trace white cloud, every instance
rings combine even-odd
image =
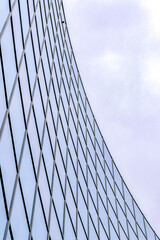
[[[144,61],[144,70],[142,74],[142,78],[145,89],[146,87],[150,93],[155,95],[160,96],[160,57],[158,56],[153,56]]]
[[[67,0],[68,4],[71,4],[79,2],[79,0]],[[64,0],[64,2],[65,2],[65,1]]]
[[[160,46],[159,42],[160,38],[160,0],[86,0],[64,0],[68,10],[68,26],[71,34],[71,38],[84,85],[92,107],[93,111],[110,149],[124,176],[126,181],[138,202],[143,203],[145,195],[146,204],[150,203],[151,208],[145,205],[143,209],[158,234],[159,229],[156,225],[159,220],[159,207],[157,203],[156,196],[160,195],[157,189],[159,189],[159,184],[158,180],[153,181],[154,177],[159,169],[159,156],[160,128],[158,120],[160,117],[159,97],[160,97]],[[146,177],[150,183],[145,191]],[[139,178],[136,178],[137,170],[138,165]],[[144,169],[152,170],[150,173]],[[132,169],[136,166],[136,171]],[[155,167],[156,160],[158,162]],[[144,209],[148,208],[148,212]]]
[[[113,52],[110,52],[106,54],[102,57],[101,61],[102,59],[102,64],[108,68],[113,71],[117,71],[120,70],[122,63],[123,59],[122,61],[122,56],[118,54]]]
[[[103,81],[107,78],[105,77],[110,75],[108,74],[116,75],[121,73],[122,72],[122,68],[124,64],[124,56],[123,56],[120,54],[112,51],[108,51],[103,54],[100,55],[95,58],[90,62],[91,68],[94,67],[94,69],[97,69],[93,72],[97,71],[97,72],[101,72],[103,77],[102,77],[100,81],[104,82]],[[97,70],[98,68],[98,71]]]
[[[143,0],[141,4],[141,6],[145,9],[147,9],[149,18],[150,26],[150,31],[151,37],[156,37],[160,38],[160,1],[158,0]]]

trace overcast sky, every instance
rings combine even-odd
[[[103,135],[106,142],[116,163],[130,190],[138,204],[156,232],[160,237],[160,0],[155,0],[64,0],[64,3],[68,26],[75,54],[81,75],[91,106]]]

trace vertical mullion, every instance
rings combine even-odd
[[[114,188],[115,202],[115,207],[116,207],[115,211],[117,220],[118,232],[119,238],[120,236],[120,231],[118,217],[118,210],[117,203],[116,190],[116,180],[114,174],[114,168],[113,166],[113,170],[114,184]],[[121,180],[121,185],[122,183],[122,178]]]
[[[109,217],[109,213],[108,200],[107,187],[107,181],[106,176],[107,178],[106,169],[106,164],[105,153],[104,156],[104,164],[105,178],[105,185],[106,199],[106,205],[108,217],[108,224],[109,238],[110,236],[110,230]],[[104,151],[104,146],[103,149]]]
[[[69,105],[68,110],[68,122],[67,137],[67,152],[68,150],[68,146],[69,136],[70,130],[69,132],[69,127],[70,111],[70,107],[71,91],[71,64],[70,66],[70,75],[69,90],[69,98],[68,107]],[[63,222],[63,237],[64,239],[65,227],[65,212],[67,211],[66,206],[66,195],[67,187],[66,189],[67,185],[67,172],[66,170],[65,179],[65,200],[64,209],[64,213],[63,217],[64,215]],[[68,161],[68,155],[67,153],[66,165],[66,169],[67,169]],[[63,51],[63,55],[64,57],[64,53]],[[65,32],[66,34],[66,29]]]
[[[52,206],[53,192],[54,175],[56,164],[56,162],[54,162],[52,172],[52,177],[51,188],[50,205],[49,209],[50,209],[49,213],[48,224],[49,226],[48,227],[49,229],[47,237],[48,240],[50,239],[50,235],[49,233],[50,229],[51,213]],[[56,130],[58,130],[58,123],[60,120],[59,115],[60,117],[59,106],[60,108],[61,93],[60,95],[61,91],[62,78],[63,66],[63,58],[62,61],[61,72],[60,89],[59,97],[58,106],[58,113],[56,126]],[[57,133],[56,136],[55,143],[54,156],[56,156],[56,150],[58,142],[57,139]],[[58,34],[57,35],[58,31],[58,27],[57,27],[56,31],[55,46],[54,51],[55,53],[56,46],[56,42]],[[58,19],[58,23],[59,25],[59,21],[60,15],[59,13]],[[51,76],[50,86],[51,86],[52,78]],[[65,47],[66,46],[63,46],[63,52]],[[53,7],[51,1],[51,8]],[[54,60],[53,58],[53,62],[54,64]],[[60,7],[61,9],[61,4]],[[59,12],[60,14],[60,11]],[[53,20],[54,22],[54,19]],[[64,219],[63,220],[64,222]]]
[[[31,231],[29,235],[29,240],[32,238],[32,228],[34,217],[34,213],[36,198],[37,192],[39,188],[38,185],[38,183],[40,168],[42,156],[42,150],[44,138],[45,129],[46,121],[47,112],[49,104],[49,92],[48,95],[47,103],[45,116],[43,128],[42,138],[40,146],[40,152],[38,168],[37,175],[37,181],[35,189],[34,200],[32,212],[31,225]],[[51,84],[52,80],[51,73],[50,71],[50,76],[49,91],[50,93]],[[46,35],[44,35],[41,51],[43,50],[44,42],[45,44],[45,36]],[[49,19],[51,8],[51,4],[50,6],[49,13],[47,18],[48,20]],[[45,30],[46,28],[47,30],[48,21],[47,19],[46,27]],[[42,61],[42,55],[40,55],[40,61]],[[53,58],[52,68],[53,70],[53,66],[54,60]],[[47,228],[49,234],[49,227],[48,229]],[[46,29],[44,32],[44,33],[45,34],[46,31]],[[52,195],[52,192],[51,193]]]
[[[97,145],[95,133],[95,118],[94,120],[94,124],[93,122],[94,128],[94,141],[95,155],[95,160],[96,174],[96,189],[97,201],[97,205],[96,203],[97,207],[96,205],[97,209],[97,214],[98,228],[98,236],[100,239],[100,225],[99,220],[100,222],[99,217],[99,206],[98,202],[99,204],[98,199],[98,178],[97,173],[98,175],[97,166],[97,156],[96,151]]]

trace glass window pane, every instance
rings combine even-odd
[[[82,132],[83,130],[83,135],[85,136],[86,131],[86,127],[85,123],[86,125],[85,120],[82,113],[81,107],[79,105],[79,123],[81,126]],[[89,124],[89,123],[88,122],[88,124]]]
[[[96,183],[96,170],[95,165],[89,153],[88,153],[87,157],[88,155],[87,161],[89,169],[94,180]]]
[[[65,115],[67,120],[68,120],[68,109],[69,108],[68,104],[69,106],[68,102],[66,90],[64,86],[64,82],[61,86],[61,102],[63,102],[64,110]]]
[[[31,102],[29,87],[27,74],[25,62],[24,57],[21,64],[20,73],[19,71],[19,76],[21,88],[22,99],[24,108],[26,123],[27,121],[28,115]]]
[[[58,139],[60,147],[61,153],[62,153],[63,161],[65,165],[66,168],[66,152],[67,150],[66,145],[67,147],[66,143],[66,139],[63,131],[62,125],[63,126],[59,117],[58,130],[58,136],[57,134],[58,138]]]
[[[14,93],[14,96],[13,96],[10,108],[10,116],[12,128],[12,132],[14,137],[14,142],[16,153],[17,161],[18,161],[20,156],[21,150],[22,145],[25,131],[24,119],[23,117],[22,106],[21,101],[19,88],[17,83]]]
[[[68,208],[72,221],[73,225],[74,225],[74,229],[76,229],[76,207],[73,197],[71,190],[71,189],[68,183],[67,182],[66,195],[66,200]]]
[[[46,116],[47,120],[48,134],[49,135],[51,140],[51,145],[54,152],[55,144],[55,123],[53,118],[53,114],[52,114],[50,106],[48,108],[47,114],[47,118]]]
[[[103,142],[103,139],[101,133],[97,124],[96,122],[95,127],[95,135],[98,143],[102,153],[103,151],[103,144],[102,146]]]
[[[71,225],[71,221],[66,207],[65,221],[64,234],[64,240],[73,239],[74,240],[75,239],[75,235],[72,224]]]
[[[132,214],[127,206],[126,205],[127,214],[127,218],[132,227],[135,232],[136,232],[136,227],[135,220]]]
[[[99,196],[100,196],[103,203],[106,208],[106,197],[107,199],[105,188],[105,184],[104,187],[99,179],[98,177],[98,190]]]
[[[92,240],[94,239],[95,240],[97,239],[98,240],[98,237],[92,222],[90,218],[89,219],[89,239]]]
[[[105,185],[105,174],[99,159],[98,157],[96,158],[97,162],[97,172],[103,184],[104,187]]]
[[[78,88],[75,88],[74,83],[73,85],[73,81],[71,81],[71,88],[70,89],[73,100],[76,110],[77,112],[77,94],[76,90],[78,90]]]
[[[8,120],[7,119],[3,133],[3,136],[0,142],[0,163],[2,171],[2,176],[3,178],[5,191],[7,203],[8,208],[9,208],[13,190],[15,180],[16,176],[16,168],[15,161],[14,157],[12,144]]]
[[[144,240],[146,240],[146,236],[145,238],[144,234],[139,227],[138,225],[137,227],[138,231],[138,235],[139,239]]]
[[[102,225],[100,221],[100,239],[103,240],[108,240],[109,238],[107,236],[105,231],[104,230],[103,226]]]
[[[58,119],[62,120],[58,122],[62,122],[64,135],[66,140],[67,138],[68,126],[68,122],[66,118],[66,117],[62,103],[61,101],[60,108],[60,118]]]
[[[120,239],[127,240],[129,239],[127,237],[121,226],[119,226],[120,232]]]
[[[78,132],[78,136],[79,140],[81,143],[83,150],[83,151],[86,155],[86,146],[87,148],[85,138],[86,133],[84,136],[81,128],[81,126],[79,126]]]
[[[77,149],[77,131],[75,123],[73,119],[73,116],[70,111],[69,124],[69,126],[70,132],[72,136],[73,141],[75,149]]]
[[[96,140],[96,152],[97,154],[102,167],[104,170],[104,158],[102,154],[102,149],[100,149],[99,145]]]
[[[79,90],[80,92],[83,105],[85,108],[85,98],[86,100],[85,92],[82,82],[81,78],[80,80],[79,78]]]
[[[4,0],[1,0],[0,15],[0,33],[6,20],[9,13],[9,5],[8,1]]]
[[[97,208],[97,202],[94,202],[93,204],[93,202],[90,195],[89,196],[89,212],[90,216],[92,219],[95,227],[98,233],[98,216],[96,206]]]
[[[125,213],[125,209],[124,207],[125,203],[124,205],[124,200],[120,192],[116,186],[116,196],[118,200],[118,202]]]
[[[1,127],[1,126],[4,116],[6,109],[6,105],[5,96],[4,89],[3,80],[1,68],[1,60],[0,62],[0,129]]]
[[[45,131],[43,142],[43,156],[45,164],[45,166],[47,173],[48,178],[50,185],[51,188],[52,174],[54,161],[53,152],[52,153],[53,149],[51,148],[51,144],[50,142],[48,132],[46,128]]]
[[[36,64],[38,67],[38,63],[40,58],[40,49],[37,32],[37,27],[35,17],[32,24],[32,28],[31,31],[32,29],[32,34],[34,41],[33,41],[35,56],[36,60]]]
[[[5,82],[7,91],[7,95],[8,99],[9,99],[13,85],[16,75],[17,71],[16,68],[15,59],[14,50],[12,34],[11,25],[10,20],[7,25],[3,36],[1,41],[2,55],[4,70],[5,78]]]
[[[147,235],[147,239],[150,240],[155,240],[154,233],[152,229],[146,220],[145,221],[146,231]]]
[[[46,110],[47,98],[48,98],[47,93],[46,82],[44,77],[43,68],[42,70],[42,66],[40,63],[38,75],[39,77],[39,82],[42,96],[43,102],[45,108]]]
[[[43,162],[42,160],[41,165],[39,176],[39,186],[41,198],[42,199],[42,203],[44,208],[46,220],[48,220],[49,214],[50,198],[50,191],[46,175]]]
[[[57,107],[56,98],[53,88],[51,86],[50,93],[50,108],[53,120],[54,120],[54,124],[56,127],[57,123],[58,109]]]
[[[70,154],[68,152],[68,157],[67,170],[67,174],[69,181],[71,185],[75,200],[76,200],[76,194],[77,184],[77,180],[75,171],[74,166],[71,160]]]
[[[54,208],[53,209],[53,205],[52,204],[51,216],[50,229],[50,233],[51,239],[62,240],[61,232],[59,227],[57,219]]]
[[[67,29],[66,35],[66,39],[67,49],[67,53],[70,60],[71,58],[71,53],[72,49],[71,51],[72,48],[71,47],[69,35],[68,31]]]
[[[57,75],[57,71],[55,67],[55,65],[52,72],[52,85],[54,90],[55,98],[58,106],[59,98],[59,93],[60,89],[58,83]]]
[[[72,61],[72,65],[75,77],[76,82],[78,85],[78,75],[79,73],[77,65],[75,58],[75,57],[73,54]]]
[[[118,233],[118,227],[117,216],[113,208],[112,207],[112,206],[109,201],[108,204],[109,216],[114,226],[114,227]]]
[[[11,218],[11,226],[14,238],[14,239],[18,240],[27,239],[29,235],[29,230],[27,225],[27,221],[26,217],[22,200],[22,198],[19,186],[18,184],[16,191],[16,193],[13,206]],[[18,223],[20,224],[17,224]]]
[[[74,103],[74,101],[71,95],[70,100],[70,110],[72,113],[73,118],[76,126],[77,126],[77,107]]]
[[[47,239],[47,231],[45,223],[43,214],[42,209],[42,208],[38,192],[37,192],[35,208],[34,213],[33,224],[32,231],[33,239],[35,239],[42,240]]]
[[[112,160],[111,156],[108,150],[108,149],[104,143],[104,152],[105,160],[109,169],[112,174],[113,174]]]
[[[115,203],[115,199],[116,201],[115,196],[115,195],[113,190],[109,183],[108,182],[107,180],[107,195],[115,211],[116,208]]]
[[[88,144],[87,145],[92,158],[95,163],[95,153],[94,144],[93,146],[94,142],[93,144],[92,141],[88,133],[87,134],[87,140]]]
[[[87,166],[86,163],[86,159],[85,155],[86,155],[84,152],[80,142],[78,140],[78,157],[80,164],[82,168],[83,173],[86,180],[86,170]]]
[[[16,2],[16,4],[13,10],[12,15],[13,24],[14,32],[14,36],[16,48],[16,53],[18,64],[19,64],[23,49],[22,42],[22,35],[20,23],[20,18],[18,6],[18,2]]]
[[[24,41],[25,41],[29,28],[29,21],[27,7],[27,2],[25,1],[20,1],[20,8],[22,21],[23,29],[23,33]]]
[[[136,219],[136,220],[138,223],[143,232],[144,233],[145,233],[144,222],[143,216],[142,213],[139,208],[137,204],[134,202],[135,215]]]
[[[129,233],[130,239],[134,240],[138,240],[138,238],[130,225],[129,223]]]
[[[70,134],[69,137],[69,144],[68,145],[69,149],[72,159],[74,166],[75,170],[77,167],[76,168],[77,165],[77,154],[74,146],[73,143],[71,136]]]
[[[105,170],[106,174],[106,177],[112,188],[113,190],[114,188],[114,181],[113,176],[110,171],[107,165]]]
[[[55,206],[58,217],[58,219],[62,230],[63,224],[63,220],[64,204],[64,199],[62,191],[58,177],[57,172],[56,170],[55,172],[54,179],[53,194],[53,199]]]
[[[124,192],[125,200],[127,204],[130,209],[130,210],[134,216],[133,207],[133,202],[132,197],[126,185],[124,184],[123,183],[124,188]]]
[[[118,240],[119,239],[116,232],[114,227],[113,226],[111,222],[110,223],[110,239],[113,240]],[[132,239],[132,238],[131,237],[131,239]]]
[[[34,1],[29,1],[29,11],[30,19],[32,19],[34,11],[34,6],[33,8]]]
[[[55,46],[54,44],[55,40],[55,33],[56,29],[51,26],[53,26],[52,23],[53,20],[50,19],[54,19],[50,17],[52,17],[52,12],[51,10],[50,15],[48,19],[48,28],[49,34],[51,41],[52,45],[51,43],[52,51],[52,53]]]
[[[28,132],[29,138],[32,154],[34,165],[34,166],[36,170],[36,172],[37,172],[39,160],[40,149],[38,137],[36,129],[35,120],[34,121],[33,111],[31,111],[30,119],[29,121]]]
[[[64,56],[63,67],[64,65],[63,77],[65,81],[64,80],[66,88],[69,88],[70,84],[70,77],[71,79],[70,71],[70,67],[69,63],[67,59],[66,51],[64,52]]]
[[[38,28],[38,33],[40,44],[40,50],[42,46],[43,37],[43,33],[42,22],[40,11],[40,6],[39,3],[37,9],[36,13],[36,17]]]
[[[127,220],[125,214],[121,208],[119,204],[117,204],[118,212],[118,218],[126,234],[127,234]]]
[[[56,73],[56,77],[58,84],[59,88],[60,87],[61,73],[61,66],[59,60],[58,52],[57,51],[57,46],[56,49],[54,56],[54,65]]]
[[[42,2],[44,1],[40,2],[41,8],[42,22],[43,27],[44,25],[43,30],[45,28],[46,24],[45,11],[44,6],[44,2]]]
[[[36,121],[38,126],[38,130],[40,138],[41,140],[43,130],[44,122],[44,115],[42,103],[40,92],[38,84],[37,85],[35,91],[33,102],[34,109],[35,113]]]
[[[4,200],[2,191],[1,182],[0,183],[0,213],[1,217],[0,230],[0,236],[3,236],[4,235],[5,227],[7,220],[5,209]]]
[[[49,62],[50,68],[52,63],[53,54],[51,46],[50,37],[48,31],[48,29],[47,29],[45,37],[46,37],[46,48],[49,61]]]
[[[59,144],[57,144],[56,153],[56,155],[55,160],[58,172],[62,186],[64,192],[65,184],[65,172],[66,170],[64,164],[64,159],[63,161],[62,156],[60,152]]]
[[[89,170],[88,172],[88,188],[92,197],[94,202],[96,203],[97,201],[97,190],[94,182],[92,176],[91,178],[91,174]]]
[[[104,227],[107,234],[109,234],[108,227],[108,215],[104,206],[100,198],[99,199],[99,216],[102,222],[103,226]]]
[[[58,33],[56,41],[57,45],[57,49],[59,58],[60,65],[62,68],[62,60],[63,48],[61,48],[60,41],[60,23],[58,26]]]
[[[49,90],[49,84],[51,75],[50,74],[50,67],[49,62],[47,56],[46,48],[44,44],[42,55],[42,63],[44,71],[46,83],[47,83],[47,87]]]
[[[83,240],[89,239],[86,237],[86,235],[85,231],[82,225],[82,223],[79,217],[78,218],[78,235],[77,233],[78,237],[77,239],[80,240],[84,239]]]
[[[81,218],[82,222],[86,232],[87,232],[87,226],[88,220],[87,222],[88,214],[87,207],[81,192],[80,188],[78,188],[78,208],[79,214]]]
[[[27,67],[29,76],[29,81],[31,92],[32,94],[34,83],[35,83],[36,73],[35,63],[34,61],[33,48],[30,34],[27,42],[25,53],[26,52]]]
[[[86,182],[84,178],[84,174],[83,174],[80,166],[79,165],[78,176],[79,183],[83,192],[83,194],[85,198],[86,202],[87,200],[87,187]]]
[[[72,78],[71,85],[71,94],[73,99],[74,105],[75,103],[76,110],[77,112],[77,107],[78,93],[78,88],[76,84],[74,82]]]
[[[122,183],[122,179],[116,166],[115,165],[114,163],[113,167],[114,165],[114,178],[116,183],[118,187],[121,192],[122,196],[123,194]]]
[[[33,201],[35,189],[36,181],[34,174],[34,171],[31,157],[29,147],[27,141],[26,142],[24,148],[22,161],[21,164],[20,173],[20,177],[22,188],[23,193],[25,201],[26,208],[29,220],[31,219],[32,209],[33,205]]]

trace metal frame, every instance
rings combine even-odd
[[[20,192],[20,197],[27,228],[28,240],[37,239],[34,233],[36,226],[35,220],[37,201],[40,201],[40,208],[47,240],[52,239],[52,227],[51,223],[54,215],[61,239],[66,239],[66,234],[68,223],[75,239],[80,239],[81,233],[85,239],[92,239],[94,233],[94,239],[101,239],[103,231],[103,238],[112,240],[125,239],[144,239],[158,240],[159,238],[150,226],[145,217],[138,207],[133,197],[129,191],[112,158],[97,124],[86,95],[77,65],[71,43],[65,16],[64,8],[62,0],[36,0],[23,2],[19,0],[8,1],[9,9],[6,19],[2,19],[4,24],[0,30],[0,70],[1,74],[0,83],[4,89],[0,93],[5,103],[5,111],[1,117],[0,134],[0,168],[0,186],[2,194],[0,198],[4,206],[6,215],[1,219],[5,225],[5,231],[0,233],[0,239],[15,239],[14,235],[19,227],[17,222],[17,229],[12,229],[13,213],[16,204],[15,200],[18,188]],[[26,145],[30,149],[28,158],[31,164],[35,182],[34,195],[31,217],[29,217],[23,185],[21,166],[24,160],[24,153]],[[13,77],[10,96],[8,94],[6,72],[10,70],[5,61],[4,56],[3,41],[8,25],[10,25],[14,59],[10,59],[15,63],[16,73]],[[11,113],[13,100],[17,97],[15,92],[18,91],[20,97],[21,115],[23,120],[24,128],[21,134],[23,138],[19,151],[21,155],[17,155],[17,135]],[[9,159],[1,157],[12,150],[16,173],[13,180],[13,189],[6,188],[6,171],[10,166],[6,165]],[[18,57],[15,34],[16,28],[14,24],[14,11],[18,11],[22,49],[20,60]],[[40,187],[40,170],[45,176],[49,202],[48,207],[50,213],[46,217],[45,194]],[[62,219],[60,219],[54,192],[55,186],[59,186],[63,203],[62,209],[63,213]],[[49,175],[44,142],[46,136],[51,154],[50,159],[51,176]],[[34,154],[35,148],[30,128],[33,123],[38,146],[37,166]],[[74,204],[75,222],[72,216],[72,212],[67,197],[68,190]],[[79,210],[82,203],[87,212],[86,220],[87,226],[83,220],[83,212]],[[35,79],[31,77],[31,68],[28,57],[28,50],[30,59],[32,57]],[[9,146],[4,146],[4,133],[6,129],[10,142]],[[24,80],[29,92],[29,98],[25,99],[23,88]],[[26,20],[29,29],[25,29],[23,14],[24,8],[28,16]],[[106,222],[102,221],[103,217],[100,209],[101,205],[107,217]],[[65,146],[65,153],[63,149],[61,135],[63,135]],[[29,109],[26,114],[25,101],[28,101]],[[75,183],[76,191],[72,186],[72,178],[76,179]],[[36,103],[36,90],[39,95],[39,104]],[[92,194],[92,187],[96,193],[96,200]],[[92,205],[97,220],[94,220],[93,212],[91,208]],[[40,107],[42,111],[41,117],[37,113]],[[10,203],[7,197],[9,191],[11,195]],[[73,176],[70,176],[70,168],[72,168]],[[26,80],[22,77],[26,73]],[[68,222],[65,220],[68,213]],[[122,217],[125,222],[120,222]],[[25,73],[21,74],[25,67]],[[81,196],[83,201],[79,202]],[[149,233],[154,237],[151,239]],[[55,174],[58,182],[55,181]],[[24,36],[24,28],[26,32]]]

